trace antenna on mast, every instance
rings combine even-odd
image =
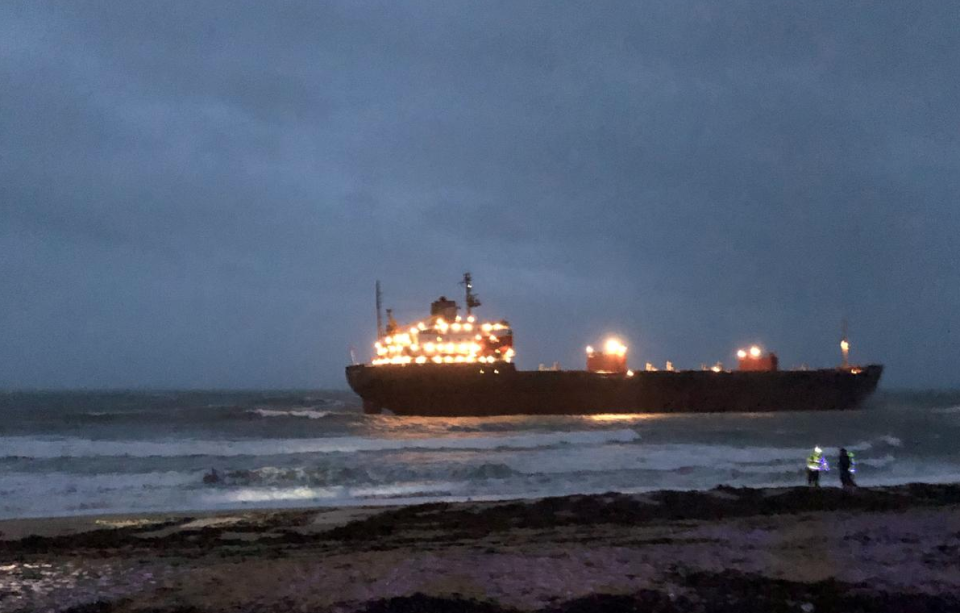
[[[846,318],[843,318],[841,324],[841,337],[840,346],[842,354],[842,367],[845,369],[849,368],[849,349],[850,347],[847,334],[847,322]]]
[[[470,272],[466,272],[463,276],[463,281],[459,284],[465,286],[465,294],[466,312],[468,316],[472,314],[472,309],[481,306],[481,303],[476,295],[472,291],[472,276]]]
[[[380,282],[378,279],[376,282],[376,301],[377,323],[377,336],[378,340],[383,337],[382,312],[382,296]]]

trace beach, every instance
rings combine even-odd
[[[95,612],[384,611],[743,611],[960,611],[960,484],[911,484],[846,491],[836,488],[715,488],[710,490],[584,495],[492,502],[429,503],[421,505],[145,514],[7,520],[0,522],[0,608],[4,612],[50,611]]]
[[[0,612],[145,613],[440,611],[655,611],[668,612],[771,611],[958,611],[960,589],[960,451],[960,396],[956,393],[884,393],[861,412],[815,413],[542,416],[430,419],[364,415],[349,392],[20,393],[0,398]],[[805,459],[817,443],[835,469],[839,446],[855,452],[859,490],[841,491],[836,469],[824,475],[822,490],[803,488]]]

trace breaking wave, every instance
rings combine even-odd
[[[403,450],[484,450],[536,448],[563,445],[599,445],[611,443],[632,443],[640,438],[634,430],[607,431],[566,432],[480,437],[408,438],[389,439],[347,436],[309,439],[273,439],[234,441],[211,440],[169,441],[107,441],[76,438],[0,437],[0,458],[39,458],[116,456],[121,457],[158,457],[203,456],[223,457],[240,456],[267,456],[312,453],[346,453]]]
[[[215,487],[257,486],[264,487],[285,487],[295,484],[313,487],[380,484],[411,482],[425,482],[442,480],[469,481],[510,478],[524,475],[506,464],[494,463],[453,466],[441,464],[413,467],[402,464],[373,467],[350,467],[333,464],[322,466],[296,467],[275,467],[271,466],[252,469],[227,470],[206,473],[203,478],[204,485]]]
[[[932,410],[933,413],[944,414],[953,414],[960,413],[960,405],[956,405],[958,406],[944,407],[940,408],[936,408]]]
[[[890,448],[897,448],[902,446],[902,441],[898,437],[891,435],[884,435],[872,440],[857,443],[849,447],[850,450],[855,451],[868,451],[877,448],[881,448],[885,447]]]
[[[334,412],[311,409],[297,409],[289,410],[267,409],[254,409],[246,411],[246,413],[256,415],[267,418],[276,417],[287,417],[317,419],[321,419],[335,414]]]

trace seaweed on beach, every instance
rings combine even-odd
[[[675,574],[676,586],[665,590],[646,589],[630,594],[593,594],[539,609],[539,613],[742,613],[746,611],[763,611],[770,613],[951,613],[960,610],[960,596],[945,594],[871,592],[866,586],[829,580],[812,583],[797,582],[732,571],[718,573],[696,572]],[[370,603],[363,609],[363,613],[516,613],[516,609],[493,603],[455,597],[436,597],[419,594],[380,600]]]
[[[89,554],[99,551],[108,551],[123,547],[127,547],[134,543],[145,542],[137,536],[148,532],[178,526],[191,520],[188,518],[179,520],[153,523],[147,526],[99,528],[78,533],[53,536],[30,535],[18,540],[0,540],[0,552],[15,554],[41,554],[59,552],[66,550],[82,552]]]
[[[353,611],[415,613],[421,611],[516,612],[499,601],[544,613],[618,612],[719,613],[759,610],[775,613],[804,613],[908,611],[922,613],[960,611],[955,581],[946,576],[924,579],[924,569],[947,569],[956,559],[960,536],[952,526],[935,518],[955,518],[957,506],[930,513],[899,513],[911,509],[932,509],[960,503],[960,485],[913,485],[859,490],[789,488],[762,490],[719,488],[704,492],[663,491],[637,495],[603,494],[500,503],[443,503],[387,509],[332,529],[309,521],[317,515],[307,511],[253,513],[239,517],[127,520],[85,532],[0,541],[0,556],[25,562],[16,574],[24,604],[54,599],[69,613],[218,613],[222,611]],[[827,537],[819,530],[808,530],[807,519],[820,526],[829,517],[844,526],[824,547],[863,549],[865,573],[825,575],[790,561],[793,553],[808,558],[804,548]],[[450,584],[460,590],[460,578],[439,588],[432,581],[445,572],[470,577],[474,564],[485,569],[475,580],[497,583],[488,600],[474,600],[444,591]],[[801,540],[784,546],[787,562],[768,568],[755,562],[770,540],[754,539],[753,533],[783,534],[785,529]],[[346,603],[316,586],[335,577],[344,582],[362,580],[372,590]],[[59,578],[89,564],[92,569],[85,583],[76,587],[68,604],[57,591]],[[420,566],[401,563],[409,553],[429,566],[449,553],[451,564],[431,567],[425,582],[415,577]],[[265,576],[267,580],[236,601],[231,584]],[[717,531],[724,520],[742,517],[764,518],[756,521],[734,521]],[[503,559],[512,576],[499,585]],[[51,567],[42,573],[26,567],[39,563]],[[903,569],[918,581],[905,580],[896,569]],[[875,577],[874,585],[858,583],[864,576]],[[835,578],[811,583],[783,578],[810,579]],[[89,597],[117,599],[83,604]],[[20,604],[11,595],[3,605]],[[408,595],[413,588],[432,593]],[[539,560],[527,565],[527,554]]]
[[[369,604],[363,609],[363,613],[517,613],[515,609],[501,606],[495,603],[457,597],[438,597],[417,593],[410,596],[397,597],[378,600]]]
[[[946,613],[960,610],[960,598],[955,594],[937,594],[873,591],[869,585],[844,583],[833,579],[810,583],[785,580],[729,570],[720,573],[696,572],[680,573],[676,580],[694,595],[696,608],[675,610],[709,613],[737,613],[754,610],[775,613],[813,612],[818,613]]]
[[[0,553],[13,555],[64,553],[82,553],[88,557],[119,550],[161,552],[169,550],[180,553],[226,546],[249,547],[254,542],[258,547],[269,541],[275,544],[296,545],[316,541],[313,537],[294,531],[309,521],[315,514],[301,511],[263,513],[236,523],[213,527],[188,527],[195,518],[187,517],[153,522],[146,525],[100,528],[77,533],[51,536],[30,535],[17,540],[0,540]],[[253,537],[245,541],[244,536]]]
[[[94,602],[78,605],[65,609],[60,613],[118,613],[126,610],[127,601],[124,601],[116,603],[99,600]],[[190,606],[183,606],[177,605],[172,607],[162,607],[158,608],[154,607],[147,608],[135,607],[136,613],[209,613],[201,609]]]
[[[708,491],[659,491],[637,496],[614,493],[545,498],[537,500],[474,505],[469,504],[435,503],[390,509],[324,532],[309,533],[298,530],[312,517],[308,512],[276,512],[223,527],[181,528],[193,520],[189,518],[154,522],[147,526],[107,528],[56,536],[29,536],[21,539],[0,541],[0,552],[15,555],[52,553],[70,551],[96,555],[121,549],[188,552],[233,546],[239,551],[252,545],[243,535],[255,537],[257,547],[285,547],[314,545],[332,541],[366,543],[380,549],[401,546],[409,542],[469,540],[516,529],[546,530],[570,526],[638,525],[667,521],[718,521],[729,518],[826,512],[878,512],[960,504],[960,485],[911,484],[902,486],[847,491],[836,488],[786,488],[775,490],[721,487]]]
[[[719,520],[738,517],[822,512],[855,511],[877,512],[903,510],[915,507],[960,504],[960,485],[909,484],[902,486],[848,491],[836,488],[786,488],[779,490],[764,490],[721,486],[710,491],[659,491],[640,496],[615,493],[544,498],[536,501],[520,501],[477,507],[439,503],[406,507],[388,511],[333,529],[326,534],[327,538],[345,541],[379,541],[400,535],[404,532],[443,529],[449,530],[452,539],[468,539],[514,529],[548,529],[566,526],[613,525],[636,525],[659,521],[696,520]]]

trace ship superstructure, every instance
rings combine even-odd
[[[429,317],[406,327],[399,325],[388,309],[388,320],[385,331],[375,344],[376,356],[372,362],[373,366],[420,364],[494,364],[500,362],[510,363],[515,355],[512,329],[507,321],[479,321],[471,311],[481,303],[472,291],[471,273],[465,273],[463,284],[466,288],[466,315],[460,315],[457,303],[442,296],[431,304]]]

